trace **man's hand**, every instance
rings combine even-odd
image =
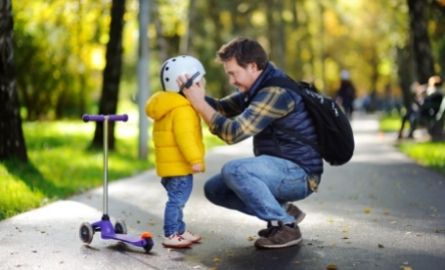
[[[194,108],[198,111],[200,111],[200,109],[205,101],[205,90],[203,80],[199,82],[193,83],[190,87],[186,88],[185,87],[182,91],[187,98],[191,103]],[[180,88],[181,87],[187,82],[188,78],[189,80],[188,76],[180,76],[177,78],[177,82]]]
[[[212,117],[215,111],[205,100],[205,82],[203,78],[202,80],[191,85],[190,87],[186,88],[182,91],[186,97],[190,102],[195,109],[202,117],[206,123],[210,126]],[[187,76],[179,76],[176,81],[180,87],[185,84],[188,78]]]

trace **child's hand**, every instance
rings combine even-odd
[[[192,164],[192,170],[194,173],[201,172],[203,171],[203,167],[202,164],[198,163],[194,164]]]

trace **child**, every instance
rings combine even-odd
[[[193,234],[186,230],[186,226],[183,220],[183,208],[190,196],[193,184],[193,173],[204,171],[204,145],[202,141],[202,132],[199,116],[188,101],[182,94],[176,80],[179,75],[188,75],[193,83],[205,83],[203,78],[205,71],[200,61],[190,56],[179,56],[166,60],[162,66],[160,75],[161,79],[162,90],[153,94],[147,102],[145,109],[148,116],[154,120],[153,131],[153,137],[155,149],[156,167],[157,174],[162,178],[161,182],[167,192],[168,198],[164,214],[164,239],[163,243],[164,247],[181,248],[188,247],[201,240],[201,236]]]

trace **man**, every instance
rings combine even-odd
[[[198,83],[188,86],[186,77],[180,76],[177,80],[178,84],[184,88],[183,92],[208,125],[211,132],[230,144],[237,143],[253,135],[254,157],[234,160],[225,164],[220,173],[209,179],[206,183],[204,189],[206,197],[215,204],[258,217],[268,223],[267,228],[259,231],[260,238],[256,240],[255,246],[259,248],[279,248],[297,245],[302,239],[298,224],[306,215],[290,202],[303,199],[317,189],[323,169],[323,164],[320,154],[306,142],[317,145],[317,137],[312,121],[299,94],[294,91],[278,87],[265,87],[261,86],[269,79],[275,77],[286,77],[285,73],[270,64],[264,50],[258,42],[247,38],[237,38],[222,47],[217,54],[218,59],[222,64],[231,84],[238,88],[237,92],[218,100],[205,96],[204,86]],[[292,131],[306,138],[304,143],[293,135]]]
[[[337,95],[336,99],[338,103],[342,106],[348,118],[348,119],[352,119],[352,115],[354,110],[353,104],[356,97],[356,90],[354,85],[350,79],[349,71],[343,70],[341,72],[341,80],[339,88],[337,91]]]

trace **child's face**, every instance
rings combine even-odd
[[[206,86],[206,81],[204,77],[202,77],[202,79],[198,82],[199,86],[200,84],[204,90]]]

